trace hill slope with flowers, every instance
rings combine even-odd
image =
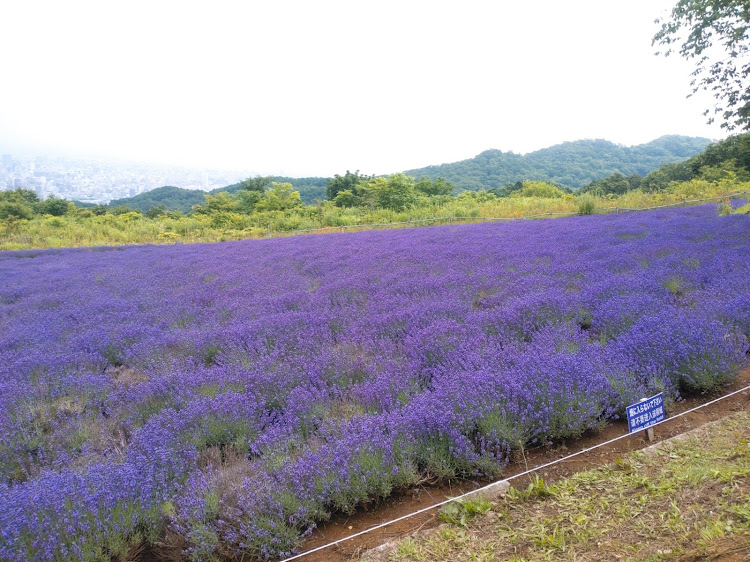
[[[148,542],[200,560],[222,555],[270,559],[293,551],[316,522],[425,479],[498,474],[514,448],[576,436],[624,413],[624,406],[649,393],[664,391],[669,405],[677,396],[720,389],[746,364],[750,331],[750,217],[743,215],[717,216],[715,205],[649,212],[502,224],[481,224],[211,244],[6,252],[0,255],[0,520],[0,558],[10,560],[96,559],[123,556],[132,546]]]

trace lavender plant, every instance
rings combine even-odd
[[[578,436],[622,415],[626,404],[660,390],[673,402],[685,394],[717,392],[747,363],[750,332],[750,224],[746,215],[717,216],[715,205],[630,215],[579,217],[549,221],[454,226],[203,245],[59,250],[0,253],[0,560],[98,560],[124,556],[139,543],[176,548],[181,556],[197,560],[237,557],[269,559],[296,551],[302,538],[334,511],[350,511],[422,480],[499,475],[514,448]]]

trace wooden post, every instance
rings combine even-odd
[[[653,427],[650,427],[645,430],[645,436],[648,442],[653,442],[655,439]]]

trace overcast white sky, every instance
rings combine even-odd
[[[343,174],[347,169],[369,174],[382,174],[469,158],[490,147],[520,153],[583,138],[603,138],[626,145],[643,143],[667,133],[724,138],[718,126],[708,127],[702,114],[713,98],[688,99],[690,64],[676,57],[656,57],[650,41],[657,28],[653,19],[665,15],[677,0],[538,0],[533,2],[456,0],[300,1],[150,1],[6,0],[0,4],[0,148],[56,149],[191,166],[244,169],[254,173],[299,176]]]

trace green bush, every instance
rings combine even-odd
[[[593,196],[586,194],[584,194],[577,199],[577,214],[582,216],[585,215],[592,215],[594,212],[596,206],[596,202]]]
[[[33,211],[29,206],[16,202],[0,202],[0,220],[4,220],[13,217],[17,219],[23,219],[30,220],[33,215]]]
[[[719,216],[724,216],[732,214],[734,210],[731,205],[728,201],[722,201],[717,207],[717,212]]]

